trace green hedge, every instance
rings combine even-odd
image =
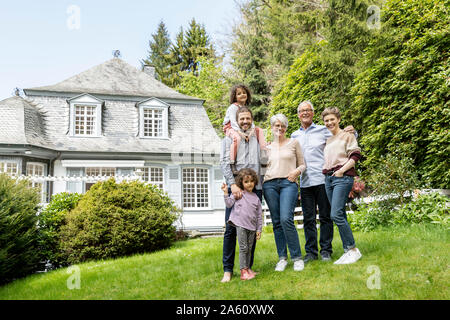
[[[102,259],[119,257],[139,253],[149,252],[169,247],[175,239],[175,228],[173,224],[178,217],[178,210],[171,199],[154,186],[135,181],[129,182],[116,183],[114,179],[109,179],[108,181],[96,183],[82,198],[76,207],[66,215],[66,224],[62,226],[60,236],[61,242],[60,246],[63,254],[69,263],[77,263],[93,259]]]
[[[435,0],[389,0],[382,9],[381,30],[374,33],[360,67],[363,72],[357,77],[352,91],[353,103],[345,114],[361,135],[360,141],[366,158],[364,165],[371,168],[381,156],[393,153],[401,153],[414,159],[414,166],[423,182],[434,188],[450,188],[450,133],[449,129],[450,117],[450,70],[449,66],[450,44],[450,8],[447,1]]]
[[[39,270],[40,266],[39,264],[40,258],[38,247],[37,213],[39,208],[39,193],[36,189],[29,187],[29,182],[24,180],[18,182],[5,174],[0,174],[0,283],[5,283],[17,278],[25,276]]]
[[[66,216],[69,211],[75,208],[82,196],[82,195],[75,193],[67,193],[60,193],[53,196],[49,204],[40,212],[38,217],[39,233],[39,250],[42,256],[42,260],[50,262],[55,267],[66,265],[68,263],[61,254],[59,245],[60,243],[60,230],[65,221]]]

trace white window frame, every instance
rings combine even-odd
[[[211,177],[209,168],[205,167],[193,166],[181,167],[181,202],[183,210],[189,211],[190,210],[211,210],[211,205],[212,201],[211,196]],[[194,185],[194,207],[185,207],[185,200],[184,195],[185,197],[184,186],[187,185]],[[197,186],[205,184],[208,189],[206,194],[207,196],[207,206],[198,206],[199,203],[197,197]],[[193,182],[184,182],[184,169],[194,169],[194,173],[195,181]],[[205,170],[207,174],[207,182],[197,182],[197,170]]]
[[[17,161],[6,160],[0,159],[0,173],[6,173],[6,174],[14,176],[15,175],[20,175],[19,164]],[[14,164],[16,169],[16,172],[14,173],[9,173],[8,170],[8,164]]]
[[[102,125],[102,106],[104,101],[98,99],[88,94],[83,94],[68,100],[69,104],[70,113],[69,126],[69,130],[70,136],[79,137],[100,137],[102,130],[101,123]],[[95,116],[94,129],[92,134],[84,134],[76,133],[76,108],[82,106],[91,107],[95,107]]]
[[[86,167],[85,166],[84,171],[85,176],[91,176],[95,177],[100,176],[106,176],[113,177],[116,175],[117,169],[118,168],[112,167]],[[99,171],[99,174],[97,175],[88,175],[87,173],[88,169],[94,169]],[[114,172],[112,174],[108,174],[111,173],[107,171],[112,171],[112,168]]]
[[[45,163],[35,162],[27,162],[26,165],[26,175],[29,176],[45,176],[46,174],[46,165]],[[42,203],[46,202],[46,194],[47,184],[45,181],[41,182],[35,182],[31,181],[31,187],[35,188],[36,186],[37,188],[37,184],[41,185],[41,201]],[[41,167],[42,171],[42,175],[39,175],[35,174],[36,168],[37,167]],[[29,166],[33,166],[33,172],[29,173]]]
[[[165,171],[164,167],[151,165],[153,166],[146,166],[135,169],[140,169],[143,171],[142,180],[143,181],[147,183],[155,185],[163,191],[165,191],[165,181],[166,183],[165,175]],[[151,172],[152,168],[153,169],[161,170],[161,173],[162,181],[157,181],[152,177]],[[147,179],[145,176],[147,175]],[[147,174],[146,173],[147,170]]]
[[[102,177],[106,176],[109,177],[115,177],[117,173],[117,168],[115,167],[84,167],[84,176],[87,177]],[[87,185],[92,184],[92,185],[96,183],[97,182],[88,182],[84,181],[83,186],[83,193],[86,193],[87,191]],[[87,175],[88,169],[92,169],[100,171],[98,175]],[[108,171],[112,171],[111,169],[115,170],[114,171],[112,174],[108,174],[112,172],[107,172],[108,169]]]
[[[95,136],[97,132],[97,106],[86,104],[74,104],[74,136]],[[77,132],[78,128],[78,122],[82,123],[82,132]],[[87,114],[91,111],[91,115]],[[80,117],[80,120],[76,119]],[[90,131],[88,134],[88,130]],[[80,114],[79,112],[80,109]]]
[[[137,104],[139,115],[139,137],[146,139],[169,139],[168,132],[168,115],[169,105],[166,103],[156,98],[152,98],[145,100],[138,103]],[[145,110],[160,111],[162,112],[162,128],[161,135],[157,136],[145,136],[145,127],[144,118]]]

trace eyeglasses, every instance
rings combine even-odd
[[[302,109],[304,110],[299,110],[298,112],[299,114],[307,112],[308,113],[314,111],[311,109]]]

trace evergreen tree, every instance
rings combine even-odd
[[[198,61],[199,57],[215,58],[215,52],[208,35],[204,26],[197,23],[193,17],[190,23],[189,28],[186,33],[183,43],[184,47],[183,66],[184,66],[183,71],[187,70],[194,73],[194,75],[198,75],[198,69],[199,65]]]
[[[180,30],[176,36],[176,40],[172,45],[170,49],[168,58],[170,62],[170,70],[167,85],[174,88],[179,84],[180,80],[180,74],[185,68],[184,58],[186,54],[185,55],[184,42],[184,32],[182,27],[180,27]]]
[[[148,57],[142,60],[142,65],[151,65],[155,67],[156,74],[156,78],[166,84],[170,83],[169,79],[171,70],[170,69],[169,50],[172,44],[171,43],[169,34],[165,25],[163,21],[161,21],[158,26],[157,32],[151,36],[153,40],[149,40],[149,46]]]
[[[181,26],[179,31],[176,36],[175,42],[171,43],[167,30],[163,22],[159,24],[157,32],[152,35],[153,40],[149,42],[150,46],[149,57],[141,62],[144,64],[150,64],[154,66],[159,80],[173,88],[180,84],[180,78],[183,71],[193,72],[194,75],[198,75],[199,64],[198,61],[199,57],[203,57],[216,59],[215,51],[204,26],[192,19],[186,32]]]

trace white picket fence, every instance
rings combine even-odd
[[[303,215],[302,208],[300,207],[296,207],[294,211],[294,222],[295,224],[298,229],[303,229]],[[263,219],[263,226],[267,226],[272,224],[272,222],[269,209],[268,210],[267,204],[262,205]],[[316,227],[319,228],[319,216],[317,213],[316,218]],[[346,210],[347,214],[350,214],[354,212],[347,206],[346,205]]]

